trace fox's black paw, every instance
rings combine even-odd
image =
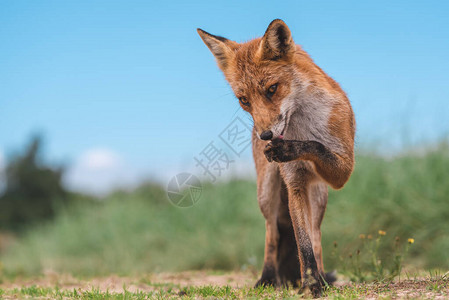
[[[297,147],[296,143],[294,141],[279,139],[275,139],[266,145],[265,150],[264,148],[264,153],[266,157],[269,162],[275,161],[276,162],[286,162],[294,160],[298,158],[298,154]]]
[[[304,286],[300,289],[300,293],[310,294],[313,298],[319,298],[321,297],[323,292],[326,288],[327,286],[331,286],[337,279],[336,275],[336,271],[332,271],[332,272],[325,273],[323,277],[323,275],[318,277],[319,278],[315,278],[311,276],[307,276],[308,279],[306,280]]]
[[[277,287],[278,285],[278,284],[275,278],[265,278],[261,277],[256,283],[254,287],[257,288],[261,286],[264,287],[270,286]]]
[[[318,274],[313,275],[307,275],[305,276],[305,280],[303,280],[303,284],[302,287],[299,292],[301,294],[310,295],[314,298],[319,298],[321,297],[325,287],[325,283],[324,282],[323,277]]]

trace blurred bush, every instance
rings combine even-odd
[[[17,230],[23,229],[28,225],[52,218],[55,214],[55,207],[63,203],[67,198],[67,194],[64,190],[61,184],[63,168],[52,168],[44,165],[41,158],[42,138],[36,135],[30,142],[23,154],[17,155],[10,160],[6,168],[5,174],[6,184],[4,193],[0,198],[0,229]]]
[[[394,157],[385,157],[373,154],[358,156],[354,173],[344,189],[340,191],[330,191],[329,202],[323,224],[323,245],[328,263],[328,267],[339,268],[338,262],[330,255],[334,240],[339,243],[342,255],[348,257],[356,252],[361,246],[361,240],[357,237],[361,234],[376,236],[379,230],[385,231],[386,235],[379,251],[384,258],[394,260],[394,254],[393,248],[397,236],[403,243],[409,238],[415,238],[415,244],[410,250],[408,263],[420,268],[449,268],[449,146],[447,142],[443,142],[437,145],[415,150],[406,151]]]
[[[170,204],[163,187],[149,183],[130,193],[117,191],[102,201],[74,201],[60,210],[54,221],[30,229],[0,256],[6,274],[37,274],[48,269],[78,275],[103,275],[114,273],[129,275],[151,272],[199,269],[222,269],[226,270],[252,268],[259,271],[263,260],[265,225],[256,200],[256,185],[254,181],[235,180],[216,184],[204,184],[200,201],[192,208],[179,208]],[[377,236],[379,229],[386,232],[379,250],[379,256],[387,259],[394,259],[393,247],[398,236],[402,245],[410,238],[415,240],[405,261],[405,267],[449,269],[449,184],[449,146],[445,143],[438,146],[417,152],[405,152],[397,156],[388,158],[372,154],[362,154],[357,156],[356,168],[349,182],[341,191],[330,191],[329,203],[323,225],[323,245],[326,269],[344,270],[342,263],[348,262],[361,246],[360,234]],[[335,255],[334,241],[338,242],[338,255]]]
[[[190,208],[181,208],[173,206],[166,197],[166,193],[162,187],[151,184],[146,185],[131,194],[121,192],[115,193],[103,201],[75,201],[68,207],[60,211],[53,223],[37,227],[31,230],[5,253],[0,258],[4,262],[6,274],[36,274],[48,269],[80,275],[104,275],[114,273],[129,275],[152,272],[203,269],[224,269],[228,270],[257,264],[256,256],[260,258],[263,252],[265,227],[263,218],[258,208],[255,196],[255,183],[248,181],[233,181],[215,185],[207,184],[203,186],[202,197],[198,204]]]

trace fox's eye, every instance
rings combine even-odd
[[[270,86],[267,91],[268,96],[270,97],[276,92],[277,88],[277,84],[274,84]]]
[[[246,97],[240,97],[239,100],[242,105],[249,106],[250,104],[248,100],[247,101]]]

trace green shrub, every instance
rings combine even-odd
[[[232,269],[260,267],[263,259],[265,225],[256,201],[256,184],[252,181],[235,180],[225,183],[204,185],[201,200],[192,208],[177,208],[169,203],[163,189],[156,185],[148,184],[131,193],[115,193],[101,202],[82,201],[61,210],[53,222],[29,230],[6,252],[0,256],[6,274],[35,274],[47,269],[81,275],[97,275],[113,273],[123,274],[200,269]],[[449,155],[448,146],[444,144],[435,149],[419,153],[405,153],[396,157],[386,158],[374,155],[358,155],[355,171],[347,185],[341,191],[331,191],[326,215],[323,225],[323,245],[326,269],[343,269],[342,262],[333,252],[333,242],[338,241],[339,256],[348,257],[360,248],[359,234],[377,234],[378,230],[386,231],[384,242],[379,245],[378,253],[388,264],[394,264],[395,256],[391,249],[397,236],[403,242],[410,238],[415,238],[415,244],[410,249],[405,264],[423,268],[449,268],[448,250],[449,246],[449,184]]]

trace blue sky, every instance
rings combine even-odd
[[[425,140],[431,141],[447,134],[449,126],[449,74],[449,1],[279,1],[197,1],[10,1],[0,2],[0,160],[25,144],[31,133],[42,132],[46,139],[45,154],[48,160],[69,165],[73,168],[69,185],[80,189],[120,182],[130,184],[147,175],[163,178],[194,163],[193,158],[237,116],[245,118],[209,51],[196,33],[196,27],[238,41],[244,41],[262,35],[272,19],[281,18],[289,25],[295,41],[311,54],[315,62],[339,82],[348,94],[356,113],[358,149],[375,147],[387,153],[404,144]],[[236,162],[243,166],[250,164],[251,155],[249,149]],[[91,171],[92,164],[97,167],[97,173]]]

